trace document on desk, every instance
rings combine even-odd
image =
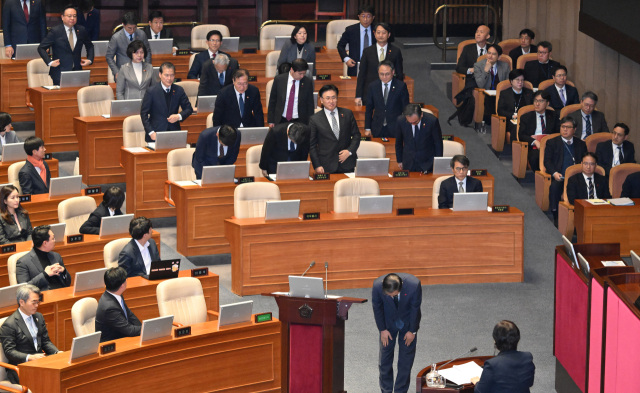
[[[602,265],[605,267],[615,267],[619,266],[622,267],[626,266],[624,262],[625,261],[601,261]]]
[[[484,94],[488,95],[489,96],[496,96],[496,90],[484,90]]]
[[[606,205],[610,203],[605,200],[601,199],[587,199],[586,201],[593,205]]]
[[[351,172],[353,173],[345,173],[343,174],[350,178],[355,178],[355,172]]]
[[[198,184],[193,181],[174,181],[175,184],[182,187],[187,186],[191,186],[196,185]]]
[[[443,377],[452,382],[459,385],[467,384],[471,383],[471,378],[480,377],[482,373],[483,369],[477,364],[473,361],[464,364],[456,365],[448,369],[438,370],[438,371]]]
[[[611,199],[607,199],[609,203],[615,206],[632,206],[634,205],[634,201],[629,198],[615,198]]]
[[[132,153],[149,153],[150,151],[142,147],[131,147],[129,148],[123,148],[126,150]]]

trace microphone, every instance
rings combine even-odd
[[[309,269],[315,265],[315,261],[312,261],[309,266],[301,276],[302,277],[306,274]]]
[[[327,299],[328,283],[328,262],[325,262],[325,299]]]
[[[438,369],[442,369],[442,367],[456,360],[465,356],[470,353],[477,351],[477,347],[473,347],[468,351],[461,355],[455,358],[440,366]]]

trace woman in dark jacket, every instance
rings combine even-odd
[[[87,221],[80,227],[79,232],[82,234],[94,234],[98,235],[100,231],[101,221],[103,217],[110,217],[123,214],[121,210],[120,211],[125,199],[125,193],[120,187],[113,186],[104,193],[102,203],[90,215]]]
[[[315,76],[316,56],[315,49],[308,41],[308,36],[305,27],[297,25],[292,32],[290,42],[286,42],[282,48],[278,59],[277,66],[279,66],[284,63],[291,63],[298,58],[302,58],[308,62],[306,63],[314,63],[314,74]]]
[[[31,240],[32,227],[28,212],[20,206],[19,193],[17,188],[12,185],[6,185],[0,191],[0,244],[6,244],[26,241]]]

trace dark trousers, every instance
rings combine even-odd
[[[552,177],[549,192],[549,210],[553,211],[557,211],[560,199],[564,190],[564,179],[561,179],[561,181],[557,181]]]
[[[388,126],[383,126],[380,131],[376,134],[372,132],[372,136],[376,138],[395,138],[395,137],[394,133],[390,130],[389,130]]]
[[[291,120],[287,120],[285,117],[281,117],[280,125],[282,123],[289,123],[300,122],[298,118],[292,118]]]
[[[406,393],[409,388],[411,376],[411,371],[414,361],[417,339],[417,335],[409,346],[405,346],[404,336],[407,332],[390,332],[392,337],[387,346],[383,346],[379,337],[379,380],[380,388],[382,393]],[[396,342],[398,342],[399,348],[399,357],[397,365],[397,374],[394,387],[393,371],[394,351]]]
[[[529,164],[534,172],[540,170],[539,168],[540,154],[540,150],[531,148],[532,145],[530,145],[528,151],[528,160]]]
[[[490,124],[491,120],[491,115],[495,114],[496,112],[496,97],[494,96],[489,96],[485,95],[484,102],[484,121],[488,124]]]
[[[343,163],[338,163],[338,166],[334,172],[331,173],[350,173],[355,171],[355,168],[345,168],[343,165]]]

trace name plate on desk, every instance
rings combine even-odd
[[[96,81],[98,82],[94,82],[92,85],[100,86],[104,86],[108,85],[108,82],[106,81]]]
[[[256,54],[257,52],[257,48],[244,48],[243,50],[242,48],[242,53],[245,54]]]
[[[320,213],[304,213],[303,216],[303,220],[315,220],[320,219]]]
[[[509,211],[509,205],[494,205],[492,208],[492,212],[495,213],[508,213]]]
[[[84,236],[83,234],[79,234],[77,235],[73,235],[67,236],[67,241],[66,241],[68,244],[82,242],[84,241]]]
[[[177,50],[176,53],[177,56],[182,56],[191,55],[190,50],[186,49],[182,49],[184,50]]]
[[[95,186],[97,187],[89,187],[84,190],[84,195],[89,196],[87,195],[92,195],[101,194],[101,187],[99,186]]]
[[[329,74],[320,74],[316,76],[316,80],[331,80],[331,75]]]
[[[455,140],[454,139],[454,136],[452,135],[442,135],[442,140],[451,141]]]
[[[248,78],[248,82],[256,82],[257,80],[257,76],[249,76]]]
[[[31,202],[31,195],[29,194],[25,195],[23,195],[19,196],[19,202],[23,203],[26,202]]]
[[[265,312],[267,313],[256,314],[255,317],[255,323],[260,323],[265,322],[272,321],[272,313],[270,312]]]
[[[330,174],[326,174],[326,173],[324,174],[314,174],[313,176],[314,180],[330,180]]]
[[[408,178],[410,175],[409,171],[405,171],[403,170],[401,171],[394,171],[393,173],[393,177],[396,178]]]
[[[487,170],[485,169],[474,169],[470,170],[470,175],[473,177],[483,176],[487,176]]]
[[[191,326],[188,326],[184,327],[180,327],[175,329],[174,332],[174,337],[177,338],[191,335]]]
[[[414,208],[398,208],[397,211],[397,216],[408,215],[414,215]]]
[[[116,343],[109,343],[100,346],[100,351],[99,351],[101,355],[105,355],[110,353],[115,352],[116,348]]]
[[[361,141],[371,141],[371,137],[365,136],[361,136]]]
[[[251,183],[255,181],[255,177],[251,176],[247,176],[249,177],[241,177],[237,178],[239,184]]]
[[[208,272],[208,267],[203,267],[201,268],[197,268],[191,269],[191,277],[199,277],[208,275],[209,271]]]
[[[43,159],[47,160],[51,160],[52,158],[52,154],[50,153],[46,153],[45,156],[45,158]]]
[[[0,248],[0,253],[4,254],[8,253],[12,253],[16,252],[16,244],[14,243],[12,244],[2,245]]]

